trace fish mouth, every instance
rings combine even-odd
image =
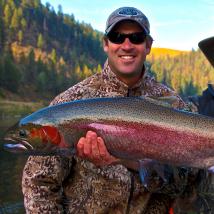
[[[7,137],[3,139],[7,142],[9,143],[4,144],[4,149],[11,152],[25,152],[30,150],[34,150],[33,146],[25,140],[18,138],[13,138]]]

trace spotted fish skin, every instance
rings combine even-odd
[[[54,152],[57,147],[65,147],[71,150],[74,149],[79,138],[85,134],[89,130],[93,130],[104,139],[106,147],[111,154],[121,159],[134,160],[152,159],[161,163],[179,166],[195,167],[200,168],[209,168],[214,166],[214,119],[210,117],[205,116],[158,105],[143,98],[132,97],[122,98],[119,97],[115,98],[97,98],[74,101],[44,108],[20,120],[17,127],[18,129],[33,128],[47,126],[56,128],[66,143],[51,147],[51,141],[48,146],[44,144],[39,145],[39,148],[45,147],[47,155]],[[33,149],[27,152],[32,153],[37,148],[29,139],[28,143],[32,145]],[[14,140],[20,137],[12,135]]]

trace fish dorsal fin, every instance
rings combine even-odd
[[[142,98],[151,103],[162,106],[167,107],[172,107],[175,102],[176,102],[178,98],[175,96],[167,96],[159,97],[149,96],[147,97],[143,96]]]

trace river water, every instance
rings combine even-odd
[[[22,173],[27,157],[25,156],[13,154],[7,152],[3,150],[3,142],[2,138],[5,132],[8,128],[9,127],[14,124],[18,121],[18,118],[14,118],[10,119],[6,118],[2,119],[1,117],[0,124],[0,214],[24,214],[25,212],[23,202],[23,197],[21,189],[21,183]]]

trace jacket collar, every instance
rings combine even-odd
[[[120,88],[122,87],[124,91],[128,91],[130,89],[134,89],[141,88],[144,84],[145,80],[147,76],[147,72],[145,68],[145,64],[142,71],[143,73],[142,77],[134,84],[131,88],[119,79],[118,78],[114,72],[111,69],[109,65],[108,60],[105,61],[104,67],[102,71],[102,77],[104,81],[111,85],[115,87],[116,86],[120,86]]]

